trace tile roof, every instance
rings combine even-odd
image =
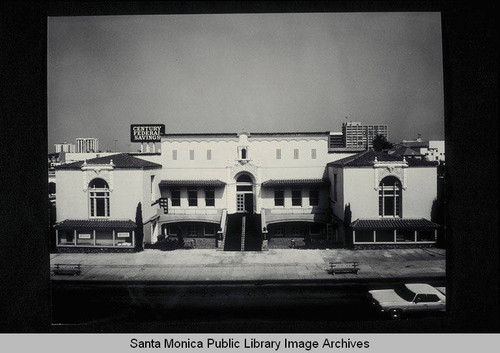
[[[434,229],[439,227],[439,225],[424,218],[418,219],[392,218],[383,218],[379,219],[358,219],[350,224],[354,230],[361,229],[426,229]]]
[[[406,146],[400,146],[389,150],[389,151],[390,154],[403,156],[423,156],[420,153]]]
[[[329,131],[322,131],[320,132],[258,132],[248,133],[249,137],[270,136],[293,136],[316,135],[329,135]],[[216,136],[223,137],[238,137],[239,133],[167,133],[162,135],[164,137],[218,137]]]
[[[136,223],[130,220],[122,220],[100,219],[91,219],[81,220],[67,219],[55,225],[55,228],[60,229],[64,229],[68,230],[73,229],[132,229],[136,228]]]
[[[162,186],[223,186],[227,184],[222,181],[218,180],[162,180],[159,185]]]
[[[103,157],[93,158],[86,161],[87,165],[95,165],[110,164],[110,160],[113,162],[114,168],[121,169],[153,169],[162,168],[162,165],[144,160],[133,156],[127,153],[121,153]],[[56,167],[56,169],[81,169],[85,161],[80,161],[64,164]]]
[[[344,158],[329,163],[327,164],[331,166],[350,167],[373,167],[375,158],[380,162],[392,162],[403,161],[403,156],[385,153],[371,150],[368,150],[352,156]],[[405,161],[407,161],[409,166],[438,166],[434,161],[418,160],[409,159]]]
[[[217,212],[212,214],[174,214],[176,213],[161,214],[159,217],[159,221],[162,222],[204,222],[215,223],[220,224],[222,214],[222,210],[217,210]]]
[[[272,209],[265,209],[265,222],[268,224],[284,222],[306,222],[327,223],[329,219],[326,213],[293,213],[297,210],[289,209],[288,212],[284,209],[284,213],[274,213]]]
[[[272,179],[265,181],[260,185],[265,186],[270,186],[291,185],[318,185],[316,184],[328,185],[330,181],[322,179],[317,178],[313,179]]]
[[[429,141],[403,141],[399,144],[410,148],[428,148],[429,146]]]

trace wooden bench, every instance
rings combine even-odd
[[[53,270],[53,275],[68,275],[77,276],[81,274],[81,264],[55,264]]]
[[[330,262],[329,265],[328,273],[332,274],[341,273],[355,273],[357,276],[359,269],[359,263],[357,262]]]

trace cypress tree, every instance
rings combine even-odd
[[[137,204],[135,223],[136,223],[135,240],[136,241],[135,246],[136,251],[142,251],[143,249],[144,230],[143,227],[142,206],[140,202]]]

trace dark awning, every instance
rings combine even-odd
[[[163,180],[158,184],[161,186],[223,186],[227,184],[219,180]]]
[[[103,219],[81,220],[73,220],[67,219],[55,225],[56,229],[66,230],[81,229],[104,229],[108,230],[117,229],[135,229],[136,225],[133,221],[129,220],[115,220]]]
[[[439,227],[439,225],[435,223],[425,219],[401,219],[395,218],[393,219],[359,219],[351,223],[352,229],[357,230],[365,230],[388,229],[435,229]]]
[[[266,181],[265,181],[260,185],[265,186],[276,186],[297,185],[329,185],[329,181],[324,179],[271,179]]]

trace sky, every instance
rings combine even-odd
[[[197,15],[163,15],[48,17],[48,152],[54,152],[54,143],[75,143],[76,137],[97,137],[101,150],[136,151],[141,145],[130,143],[130,124],[166,124],[166,133],[341,131],[342,122],[358,121],[364,124],[388,124],[388,141],[398,142],[404,139],[415,139],[419,132],[424,140],[444,140],[444,110],[441,20],[438,12],[382,13],[205,14]]]

